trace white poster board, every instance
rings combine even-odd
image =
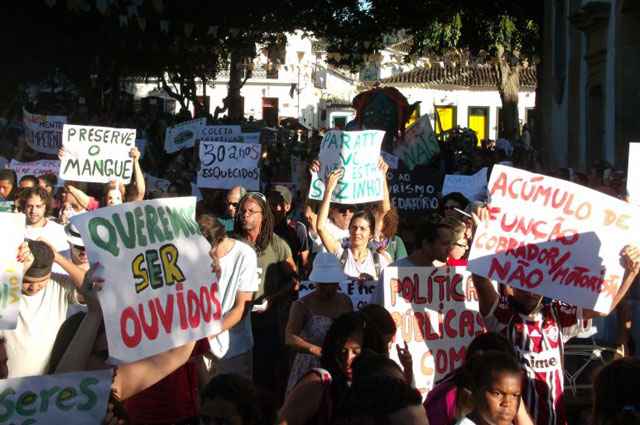
[[[200,118],[180,123],[172,127],[168,127],[165,131],[165,141],[164,148],[166,153],[174,153],[180,150],[193,147],[195,143],[206,124],[206,118]]]
[[[103,423],[107,410],[107,406],[111,390],[113,369],[100,370],[50,375],[46,375],[0,380],[0,392],[3,396],[4,407],[0,417],[1,423],[12,424],[53,424],[76,425],[99,425]]]
[[[623,279],[624,270],[620,262],[620,253],[625,245],[638,244],[640,208],[577,184],[501,165],[494,165],[488,187],[491,201],[491,219],[476,231],[469,258],[469,269],[475,273],[514,287],[566,302],[570,304],[607,313]]]
[[[64,156],[61,161],[59,177],[63,179],[84,182],[107,183],[113,180],[118,180],[128,184],[133,174],[133,160],[130,156],[131,149],[135,147],[136,129],[127,129],[104,127],[69,125],[64,125],[63,132],[63,138]]]
[[[358,310],[367,305],[375,302],[376,288],[379,284],[378,281],[369,281],[361,282],[352,280],[348,280],[340,283],[338,289],[350,298],[352,302],[354,310]],[[299,299],[309,294],[315,289],[317,285],[323,285],[310,281],[301,281],[298,295]]]
[[[201,131],[200,136],[200,141],[221,142],[242,142],[243,138],[241,128],[239,125],[215,125],[211,126],[204,126]]]
[[[382,200],[383,196],[383,185],[385,177],[377,166],[380,155],[380,150],[385,132],[377,130],[349,131],[331,130],[325,134],[320,147],[319,160],[321,165],[320,172],[312,174],[311,182],[308,199],[322,200],[324,195],[325,182],[329,173],[337,168],[344,168],[345,172],[332,195],[332,202],[344,204],[354,204],[372,202]]]
[[[60,160],[41,160],[29,162],[22,162],[12,159],[9,165],[9,168],[15,171],[18,183],[23,176],[28,175],[33,175],[37,177],[44,175],[51,174],[57,176],[60,168]]]
[[[640,205],[640,143],[633,143],[629,143],[628,167],[627,176],[627,192],[631,202],[636,205]]]
[[[485,167],[474,174],[469,176],[465,175],[446,175],[444,181],[442,195],[444,196],[450,193],[458,192],[462,194],[471,201],[485,201],[487,198],[487,168]]]
[[[471,280],[471,274],[463,268],[445,267],[410,267],[406,268],[388,267],[384,271],[384,306],[391,314],[397,326],[395,342],[401,346],[406,342],[412,355],[416,388],[424,395],[431,390],[435,382],[462,365],[467,346],[474,338],[485,330],[474,286]],[[391,357],[398,362],[396,350],[392,349]]]
[[[25,215],[16,213],[0,212],[0,232],[3,242],[0,246],[0,330],[16,329],[19,304],[22,292],[23,265],[16,260],[19,246],[23,243],[25,234]]]
[[[58,116],[34,114],[30,113],[23,109],[23,122],[25,129],[25,138],[28,145],[35,151],[56,156],[61,146],[61,142],[63,126],[67,121],[67,116]]]
[[[258,163],[261,153],[261,145],[257,144],[236,143],[230,142],[201,142],[199,151],[200,159],[200,169],[197,176],[197,184],[198,188],[230,189],[236,186],[242,186],[249,190],[259,190],[260,178],[260,170]]]
[[[130,203],[103,208],[71,218],[81,233],[89,258],[100,263],[106,269],[104,289],[98,294],[104,317],[110,357],[125,362],[135,361],[219,332],[221,315],[220,295],[216,276],[211,272],[210,245],[201,234],[195,218],[196,199],[191,196]]]

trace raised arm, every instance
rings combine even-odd
[[[112,389],[115,395],[121,400],[125,400],[139,393],[160,381],[186,363],[189,359],[195,346],[195,340],[182,346],[171,349],[167,351],[132,363],[125,364],[118,366],[114,378]]]
[[[495,304],[498,298],[498,294],[494,287],[489,279],[474,274],[472,276],[472,280],[478,296],[480,312],[483,316],[487,316],[490,312],[492,308]]]
[[[73,285],[79,290],[81,289],[86,273],[86,271],[75,264],[70,260],[66,257],[58,252],[52,244],[47,240],[39,236],[38,240],[47,244],[51,248],[54,253],[54,262],[60,265],[61,268],[67,272]]]
[[[75,198],[77,202],[82,208],[87,209],[89,208],[91,198],[85,193],[81,190],[76,187],[70,182],[65,182],[65,186],[68,192]]]
[[[636,246],[631,245],[629,246],[625,246],[621,253],[621,261],[624,267],[625,271],[622,282],[622,284],[614,296],[610,310],[610,312],[613,311],[625,296],[635,280],[640,270],[640,249]],[[606,316],[607,315],[591,310],[584,309],[583,314],[583,318],[587,320],[594,317]]]
[[[101,310],[97,296],[98,291],[102,288],[103,280],[93,276],[98,265],[94,265],[86,274],[79,289],[87,305],[88,310],[78,329],[55,369],[54,373],[64,373],[87,370],[88,361],[92,352],[93,351],[99,328],[102,323],[103,319]]]
[[[130,155],[133,160],[134,169],[133,170],[133,175],[137,192],[135,198],[131,201],[140,201],[144,200],[146,190],[146,186],[143,172],[140,165],[140,153],[137,147],[133,147],[130,152]]]
[[[317,218],[316,229],[327,251],[331,253],[336,254],[340,246],[338,242],[326,227],[332,194],[344,173],[344,169],[336,169],[331,172],[327,178],[323,199],[320,206]]]
[[[383,181],[383,190],[382,211],[382,218],[392,207],[387,178],[387,174],[389,166],[381,156],[378,163],[378,166],[384,178]]]
[[[472,281],[478,295],[480,313],[484,316],[488,315],[496,302],[499,296],[496,290],[489,279],[474,274],[472,277]],[[489,219],[489,211],[487,207],[483,207],[472,213],[474,224],[476,229],[482,226],[486,226]]]

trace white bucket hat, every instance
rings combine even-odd
[[[84,243],[78,230],[72,223],[68,223],[64,229],[67,237],[67,241],[72,245],[77,246],[84,246]]]
[[[337,257],[331,253],[321,252],[316,255],[313,265],[312,271],[309,277],[310,281],[318,283],[338,283],[347,280],[348,278],[344,273],[343,268],[340,264]]]

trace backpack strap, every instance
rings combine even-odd
[[[380,255],[377,251],[373,251],[373,256],[375,271],[375,275],[376,273],[375,279],[379,279],[381,274],[381,270],[382,268],[381,266]]]
[[[348,249],[350,248],[343,248],[343,251],[341,255],[339,261],[344,270],[344,268],[348,259]]]

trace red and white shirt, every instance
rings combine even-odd
[[[582,310],[556,301],[545,305],[538,311],[528,315],[518,312],[507,296],[501,296],[485,319],[487,330],[503,334],[512,344],[527,375],[523,385],[523,399],[534,422],[538,425],[566,425],[566,415],[563,400],[564,385],[563,366],[564,344],[585,329],[586,323],[582,319]]]

